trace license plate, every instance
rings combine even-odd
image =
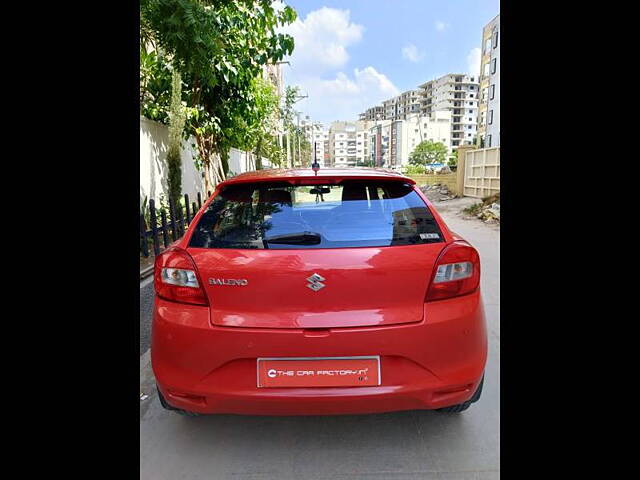
[[[257,363],[257,387],[339,387],[376,386],[381,384],[380,365],[379,356],[360,356],[356,357],[329,357],[307,358],[258,358]]]

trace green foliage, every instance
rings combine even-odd
[[[475,216],[479,214],[483,207],[483,203],[475,203],[463,209],[463,212],[468,215]]]
[[[424,174],[426,173],[426,169],[424,165],[413,165],[411,164],[406,166],[406,174],[409,175],[419,175]]]
[[[448,151],[445,145],[440,142],[435,142],[427,140],[418,144],[410,155],[409,160],[410,164],[415,165],[426,165],[432,163],[445,163]]]
[[[141,44],[140,55],[140,113],[147,118],[164,124],[168,124],[168,114],[171,96],[171,83],[172,69],[166,58],[160,53],[156,51],[147,51],[146,46]]]
[[[456,149],[449,157],[447,161],[447,165],[452,166],[457,166],[458,152]]]
[[[181,99],[181,76],[179,72],[174,70],[172,81],[172,90],[171,103],[169,115],[169,138],[166,161],[168,168],[168,189],[169,197],[176,205],[179,201],[182,191],[182,162],[181,157],[182,139],[185,122],[185,114]]]
[[[161,98],[160,88],[149,88],[166,81],[166,71],[170,65],[181,73],[183,82],[182,99],[187,105],[186,133],[195,135],[199,161],[206,171],[211,170],[216,179],[223,179],[228,170],[227,153],[231,146],[244,147],[257,144],[257,124],[266,119],[255,80],[261,76],[263,65],[276,62],[293,52],[294,42],[291,36],[277,32],[278,28],[294,21],[296,17],[295,11],[289,7],[276,11],[269,0],[141,0],[141,40],[145,50],[149,44],[156,53],[156,57],[147,56],[141,63],[141,97],[148,99],[143,105],[144,116],[166,122],[167,98]]]

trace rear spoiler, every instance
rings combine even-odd
[[[224,187],[228,185],[243,183],[272,182],[286,182],[295,185],[305,184],[306,185],[331,184],[338,184],[346,180],[397,181],[413,185],[417,184],[414,179],[397,174],[392,175],[364,175],[342,176],[328,176],[316,175],[302,176],[298,175],[294,176],[270,177],[259,178],[253,177],[241,178],[243,176],[233,177],[220,183],[218,187]]]

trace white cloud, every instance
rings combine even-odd
[[[435,23],[435,27],[436,31],[441,32],[442,32],[447,29],[450,25],[448,23],[441,21],[436,21]]]
[[[310,115],[312,119],[322,121],[327,128],[332,120],[358,120],[358,114],[368,108],[377,104],[400,93],[398,88],[384,75],[371,66],[361,69],[355,68],[352,76],[340,71],[333,78],[327,79],[308,75],[297,77],[293,83],[301,86],[303,91],[309,94],[309,99],[297,104],[297,108],[304,111]]]
[[[291,63],[289,67],[284,66],[285,84],[299,86],[302,92],[310,97],[296,102],[295,109],[308,115],[315,121],[322,121],[327,128],[330,122],[337,120],[358,120],[358,114],[388,98],[397,95],[399,91],[386,75],[377,71],[372,65],[361,68],[347,68],[349,60],[349,48],[361,41],[365,28],[351,20],[349,10],[322,7],[307,14],[303,20],[299,18],[293,23],[280,29],[294,37],[295,45],[293,55],[288,59]]]
[[[327,7],[323,7],[307,14],[303,21],[299,18],[291,24],[284,27],[282,31],[294,36],[295,46],[293,54],[290,59],[292,68],[299,71],[321,73],[344,66],[350,59],[346,48],[361,40],[364,27],[350,21],[350,10],[341,10]]]
[[[414,63],[418,62],[424,58],[424,52],[419,51],[419,49],[413,44],[406,44],[402,49],[402,57]]]
[[[470,52],[467,57],[467,63],[468,73],[473,76],[479,76],[480,74],[481,52],[481,48],[473,48]]]

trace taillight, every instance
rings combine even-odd
[[[425,300],[425,302],[455,297],[471,293],[478,289],[480,278],[480,265],[479,256],[476,250],[465,242],[455,242],[444,248],[437,261]]]
[[[156,293],[160,298],[176,302],[200,305],[208,305],[208,301],[203,288],[199,281],[195,265],[190,255],[185,251],[174,246],[156,257],[154,272],[154,285]]]

